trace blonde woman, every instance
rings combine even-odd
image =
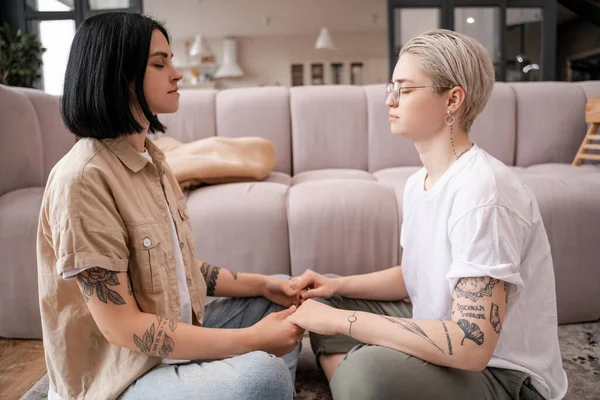
[[[548,239],[534,195],[505,165],[471,142],[468,134],[474,120],[486,105],[494,84],[493,65],[484,47],[473,39],[452,31],[437,30],[425,33],[411,40],[403,47],[386,94],[392,132],[413,141],[424,166],[406,182],[401,242],[404,251],[402,265],[366,275],[344,277],[324,276],[308,270],[290,283],[293,288],[301,291],[303,303],[288,320],[310,331],[312,346],[328,379],[334,399],[560,399],[566,394],[567,380],[562,364],[557,335],[557,318],[554,274]]]

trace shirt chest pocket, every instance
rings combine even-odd
[[[157,224],[145,224],[128,226],[130,259],[129,266],[133,289],[138,295],[152,294],[162,291],[162,272],[166,271],[165,264],[164,246],[160,229]]]
[[[178,200],[177,203],[177,207],[179,216],[181,221],[186,223],[189,219],[189,217],[187,213],[187,205],[186,200]]]
[[[179,237],[180,241],[187,242],[190,244],[189,242],[191,238],[192,234],[190,220],[188,213],[187,214],[186,201],[184,200],[177,200],[177,211],[181,228],[179,233]]]

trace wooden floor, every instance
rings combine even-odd
[[[41,340],[16,340],[0,338],[0,400],[17,400],[29,390],[46,372],[43,347]]]

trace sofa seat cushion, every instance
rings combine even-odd
[[[600,173],[600,165],[593,165],[593,164],[578,166],[574,166],[570,164],[554,163],[547,163],[545,164],[540,164],[527,167],[509,167],[518,175],[529,174],[550,176],[554,175],[559,176],[564,176],[581,177],[584,175],[596,175]]]
[[[390,187],[378,182],[363,171],[352,172],[348,171],[310,171],[314,174],[299,176],[289,191],[288,215],[290,246],[290,254],[293,274],[301,274],[307,268],[323,273],[334,273],[342,275],[365,273],[390,267],[398,264],[399,256],[399,229],[396,199],[393,191]],[[330,178],[340,174],[346,177]]]
[[[187,201],[187,210],[191,221],[194,237],[196,256],[201,260],[236,271],[264,273],[265,274],[290,273],[290,264],[288,230],[286,211],[286,204],[289,185],[280,183],[275,183],[269,180],[285,180],[285,174],[278,174],[262,182],[237,183],[202,187],[190,192]]]
[[[353,169],[322,169],[318,170],[315,170],[303,172],[296,175],[292,178],[292,186],[309,182],[329,180],[352,180],[375,181],[376,179],[373,175],[365,171]]]
[[[275,183],[284,184],[282,185],[290,186],[292,182],[292,180],[291,176],[285,173],[273,171],[265,180],[264,178],[263,182],[266,182]]]
[[[600,297],[600,268],[598,268],[598,228],[600,224],[600,168],[591,166],[577,167],[566,164],[545,164],[514,170],[517,174],[532,191],[538,203],[551,246],[556,281],[559,323],[565,323],[595,320],[600,317],[600,302],[589,300]]]

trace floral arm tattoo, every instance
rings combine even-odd
[[[77,276],[77,280],[80,286],[85,301],[88,302],[90,297],[95,293],[100,301],[106,304],[110,301],[112,303],[116,305],[124,305],[125,301],[119,293],[111,289],[110,286],[118,286],[120,283],[116,272],[97,267],[93,267],[81,272]]]
[[[80,286],[85,301],[88,302],[90,297],[95,293],[100,301],[106,304],[110,302],[116,305],[122,305],[126,304],[125,299],[116,291],[109,288],[119,285],[118,272],[111,271],[98,267],[94,267],[81,272],[77,276],[77,280]],[[133,334],[133,340],[139,351],[145,354],[156,357],[167,358],[173,352],[175,345],[173,338],[168,335],[167,332],[174,332],[178,325],[178,321],[158,316],[157,317],[157,322],[152,324],[141,336]],[[130,281],[126,273],[128,295],[133,295]]]

